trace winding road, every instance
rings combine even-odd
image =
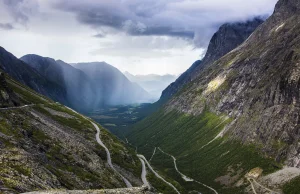
[[[257,193],[254,186],[252,181],[248,178],[246,179],[250,182],[252,190],[254,194],[258,194]]]
[[[28,107],[31,107],[35,105],[36,104],[29,104],[31,105],[27,105],[16,107],[12,107],[0,108],[0,110],[7,110],[20,109]]]
[[[279,194],[281,193],[272,190],[266,187],[255,180],[256,179],[251,178],[247,178],[247,179],[251,184],[252,189],[254,193],[254,194],[258,194],[257,193],[256,191],[253,183],[254,183],[262,188],[266,190],[272,194]]]
[[[143,186],[146,186],[149,190],[151,188],[149,182],[148,182],[146,177],[147,175],[146,167],[145,163],[143,159],[139,158],[139,159],[141,162],[142,166],[142,170],[141,177],[143,184]]]
[[[92,126],[93,125],[97,132],[96,135],[96,140],[99,145],[105,149],[107,156],[107,162],[110,168],[118,174],[123,180],[128,188],[131,188],[132,186],[130,182],[115,169],[112,163],[110,151],[108,149],[101,140],[100,137],[100,130],[99,128],[94,122],[90,121],[87,117],[83,116],[86,119],[91,122]],[[35,104],[29,104],[31,105],[27,105],[16,107],[12,107],[0,108],[0,110],[7,110],[20,109],[34,106]],[[65,107],[68,109],[77,114],[79,114],[79,113],[72,109],[68,107]],[[144,168],[144,172],[143,170],[142,175],[143,177],[143,173],[146,173]],[[145,176],[146,178],[146,175]]]
[[[132,187],[131,183],[117,171],[114,167],[112,163],[111,156],[111,155],[108,149],[101,140],[100,137],[100,130],[98,126],[94,123],[90,121],[91,123],[95,128],[97,132],[96,135],[96,139],[99,145],[105,149],[107,156],[107,162],[111,169],[113,169],[123,180],[128,188]]]
[[[163,178],[156,172],[154,170],[147,160],[143,155],[138,155],[140,154],[136,155],[146,163],[148,167],[156,177],[160,179],[168,185],[173,188],[173,189],[177,194],[181,194],[180,193],[175,186],[170,183]]]
[[[169,154],[165,152],[160,148],[158,146],[158,148],[162,153],[171,157],[172,157],[174,164],[175,169],[181,176],[186,182],[195,182],[209,189],[215,193],[216,194],[218,194],[218,192],[213,188],[201,182],[195,180],[185,175],[179,171],[176,163],[176,158],[170,154]]]
[[[151,157],[149,161],[150,163],[152,159],[156,152],[156,146]]]
[[[111,155],[108,149],[101,140],[100,137],[100,129],[96,123],[92,122],[88,117],[82,116],[86,119],[91,122],[92,126],[93,125],[97,132],[96,135],[96,140],[99,145],[105,149],[107,156],[107,162],[110,167],[111,168],[122,178],[128,188],[132,187],[131,183],[115,169],[112,163],[111,156]],[[146,186],[149,190],[151,187],[146,177],[147,173],[146,169],[145,162],[139,157],[140,160],[142,165],[142,170],[141,177],[143,184],[143,186]],[[68,107],[67,108],[75,113],[79,114],[79,113],[72,109]],[[126,138],[126,142],[129,144],[128,140]]]
[[[193,182],[194,180],[188,177],[179,171],[176,163],[176,158],[173,156],[165,152],[160,148],[158,147],[159,150],[164,154],[170,156],[173,160],[174,165],[175,169],[181,176],[186,182]]]

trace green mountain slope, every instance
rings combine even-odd
[[[133,186],[142,186],[140,178],[141,168],[141,164],[134,152],[100,126],[101,132],[101,138],[103,142],[110,151],[113,163],[118,172],[113,171],[106,163],[107,157],[105,150],[95,141],[96,130],[89,119],[73,111],[38,94],[1,73],[1,99],[0,120],[0,193],[18,193],[30,191],[56,189],[84,190],[89,189],[114,188],[122,188],[126,187],[124,182],[118,173],[120,173],[130,181]]]
[[[139,152],[144,154],[149,160],[155,147],[159,147],[165,152],[174,156],[177,160],[178,169],[184,174],[213,188],[220,193],[252,193],[251,182],[257,193],[264,193],[269,189],[277,192],[299,190],[299,185],[290,182],[288,186],[284,186],[292,178],[286,172],[286,167],[294,170],[295,176],[299,176],[300,161],[299,132],[299,105],[300,100],[299,91],[300,76],[299,72],[300,52],[299,54],[300,32],[300,3],[296,0],[280,0],[277,4],[273,15],[263,24],[240,46],[199,72],[196,79],[187,85],[167,102],[162,109],[135,126],[128,138],[131,143],[138,147]],[[156,151],[151,163],[171,177],[177,180],[188,191],[196,190],[205,193],[214,193],[214,191],[200,184],[196,185],[184,180],[175,169],[172,158],[160,151]],[[278,170],[286,176],[277,184],[274,177],[266,181],[266,175]],[[262,174],[257,179],[256,175],[260,175],[262,169]]]

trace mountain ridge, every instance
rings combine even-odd
[[[97,94],[96,94],[98,102],[96,102],[96,106],[102,103],[106,105],[129,104],[137,103],[146,102],[150,99],[149,97],[150,95],[142,88],[138,85],[129,81],[124,74],[122,74],[120,70],[104,62],[90,62],[86,63],[81,63],[73,64],[74,67],[81,70],[92,80],[92,84],[95,86],[100,83],[104,84],[96,90]],[[101,100],[98,96],[102,93],[108,96]]]
[[[160,101],[164,102],[171,98],[174,94],[181,90],[186,84],[196,79],[198,74],[202,69],[208,65],[234,49],[248,38],[253,31],[264,21],[258,18],[253,18],[255,19],[245,22],[227,23],[222,25],[217,32],[213,35],[211,39],[208,47],[207,52],[203,59],[197,61],[185,72],[173,83],[164,90],[161,97]]]
[[[1,69],[2,69],[13,78],[20,82],[21,83],[26,85],[38,92],[44,95],[53,99],[53,100],[58,101],[67,105],[69,105],[66,98],[65,99],[66,90],[59,85],[44,78],[42,75],[32,68],[29,65],[18,59],[13,55],[7,51],[2,47],[0,47],[0,65]]]
[[[300,75],[299,65],[300,55],[299,51],[300,35],[300,6],[299,1],[289,0],[281,0],[277,3],[274,13],[262,24],[240,45],[222,57],[202,69],[196,77],[170,99],[156,112],[136,125],[127,137],[146,157],[152,157],[152,161],[155,166],[177,180],[188,189],[195,188],[180,178],[176,178],[178,172],[172,170],[173,166],[172,158],[168,158],[162,153],[154,152],[155,148],[159,147],[176,158],[178,169],[185,175],[212,187],[222,193],[264,193],[267,189],[280,193],[288,193],[287,188],[299,192],[299,174],[291,183],[289,178],[276,183],[274,172],[278,174],[283,173],[285,177],[289,177],[288,169],[300,169],[299,124],[299,116],[300,98],[299,91]],[[198,187],[202,193],[211,193],[204,188]],[[252,181],[253,180],[264,186],[257,187]],[[274,178],[264,182],[268,176]],[[248,176],[256,172],[255,177]]]
[[[57,60],[47,57],[43,57],[38,55],[30,54],[20,58],[35,70],[36,70],[47,79],[59,85],[66,90],[65,96],[68,102],[68,105],[81,112],[89,112],[102,107],[105,106],[143,102],[148,100],[148,95],[146,91],[144,91],[138,86],[129,82],[121,72],[116,68],[104,62],[98,62],[81,64],[81,65],[98,64],[97,71],[93,72],[90,71],[86,68],[79,69],[77,64],[70,65],[61,60]],[[95,72],[99,73],[98,77],[107,77],[107,79],[101,79],[95,82]],[[132,99],[128,96],[126,99],[124,95],[132,93]],[[117,85],[124,81],[123,89]],[[106,83],[112,83],[111,87],[106,87]]]

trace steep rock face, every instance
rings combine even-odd
[[[199,66],[203,63],[201,62],[203,61],[199,60],[195,62],[194,62],[192,66],[186,71],[181,75],[179,77],[176,81],[172,83],[164,90],[163,91],[161,97],[159,101],[159,103],[163,103],[170,99],[172,96],[182,89],[182,87],[186,84],[187,84],[192,81],[191,78],[192,72],[194,72],[198,66]]]
[[[25,62],[29,65],[36,70],[47,79],[59,85],[66,90],[66,97],[71,107],[77,110],[82,111],[88,111],[92,109],[92,103],[94,94],[92,86],[91,81],[86,74],[70,65],[60,60],[57,61],[51,58],[43,57],[36,55],[25,55],[20,59]]]
[[[1,91],[0,98],[0,103],[3,108],[8,107],[17,106],[21,104],[20,100],[14,92],[8,87],[7,82],[5,78],[4,73],[0,72],[0,93]]]
[[[161,101],[166,101],[186,85],[198,77],[199,73],[203,68],[217,60],[234,49],[246,40],[251,34],[259,25],[263,23],[263,20],[257,18],[253,20],[243,23],[229,23],[222,25],[216,33],[215,33],[210,41],[208,49],[206,54],[202,61],[197,61],[184,73],[173,83],[167,88],[163,92],[161,97]]]
[[[13,78],[19,82],[26,85],[36,91],[54,100],[68,105],[68,103],[66,97],[66,90],[62,87],[59,85],[51,81],[46,79],[38,72],[34,69],[29,66],[29,65],[18,59],[10,53],[5,50],[4,48],[0,47],[0,68],[5,72],[11,76]]]
[[[92,63],[82,63],[74,64],[75,67],[81,70],[92,80],[91,83],[94,89],[95,93],[93,105],[95,107],[102,107],[106,105],[131,104],[134,103],[151,101],[150,95],[143,89],[138,85],[129,81],[119,70],[108,64],[104,62],[94,62]]]
[[[300,26],[299,1],[287,0],[282,0],[277,3],[274,14],[262,25],[258,28],[246,42],[236,49],[202,71],[192,85],[176,98],[172,99],[167,106],[170,111],[174,109],[184,112],[196,115],[201,113],[205,107],[218,114],[225,114],[229,116],[234,120],[229,128],[227,128],[227,133],[232,137],[243,141],[249,143],[253,142],[257,145],[261,145],[263,152],[279,161],[285,161],[285,164],[294,167],[300,167],[299,126],[299,114],[300,100],[299,96],[300,82],[300,46]]]

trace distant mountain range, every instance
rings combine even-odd
[[[103,62],[83,63],[70,65],[62,61],[36,55],[26,55],[18,59],[3,48],[0,48],[0,67],[13,78],[29,87],[53,100],[61,103],[82,112],[88,112],[107,106],[128,104],[150,102],[154,101],[152,96],[137,84],[130,81],[117,69],[110,65]]]
[[[166,74],[168,75],[158,75],[154,74],[144,75],[133,75],[130,73],[126,71],[124,74],[129,80],[136,83],[146,90],[149,94],[150,93],[154,100],[158,100],[161,95],[163,90],[170,84],[176,80],[178,76],[174,75]]]
[[[151,95],[148,93],[141,87],[137,84],[130,81],[116,68],[104,62],[94,62],[90,63],[83,63],[73,64],[74,67],[80,70],[86,74],[89,78],[91,80],[91,84],[93,88],[94,94],[93,107],[102,107],[106,105],[113,105],[128,104],[148,102],[152,101]]]

